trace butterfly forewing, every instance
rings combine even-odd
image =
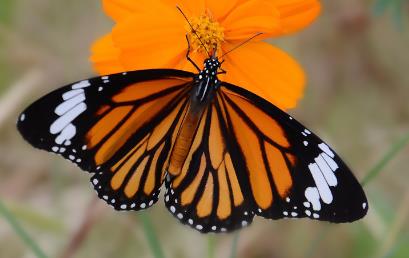
[[[165,175],[164,167],[168,159],[168,155],[176,136],[177,128],[183,119],[188,102],[193,76],[189,73],[166,70],[147,70],[100,77],[72,84],[50,93],[33,104],[20,115],[18,127],[23,137],[35,147],[59,154],[76,164],[84,170],[93,173],[91,181],[99,196],[117,209],[142,209],[150,206],[157,201],[159,190]]]

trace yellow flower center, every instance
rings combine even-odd
[[[190,20],[193,29],[189,27],[188,30],[188,34],[189,40],[191,44],[192,50],[198,52],[202,53],[206,53],[206,48],[211,54],[215,50],[220,49],[221,45],[224,40],[224,29],[218,22],[214,21],[207,15],[202,15],[202,16],[194,18]]]

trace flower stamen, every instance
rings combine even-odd
[[[193,28],[188,27],[188,36],[191,43],[192,50],[196,52],[202,53],[206,53],[206,50],[212,52],[215,50],[220,49],[221,45],[224,41],[224,29],[218,22],[214,21],[207,15],[201,15],[203,16],[191,18],[190,22]]]

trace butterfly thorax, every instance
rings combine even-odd
[[[200,71],[199,74],[195,76],[195,82],[194,86],[195,94],[195,98],[200,102],[204,102],[212,91],[218,89],[220,82],[217,77],[218,71],[220,67],[220,63],[216,57],[212,57],[205,60],[203,70]]]

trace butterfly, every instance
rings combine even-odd
[[[180,221],[201,232],[229,232],[249,225],[256,215],[270,219],[293,218],[307,218],[338,223],[355,221],[366,215],[368,206],[364,191],[350,170],[335,152],[324,142],[292,117],[269,102],[247,90],[219,80],[218,75],[226,72],[221,68],[222,64],[214,54],[204,61],[204,68],[200,69],[189,57],[189,50],[186,57],[198,68],[198,74],[172,69],[157,69],[133,71],[94,78],[77,82],[53,91],[35,102],[19,115],[17,126],[23,137],[34,147],[58,154],[74,163],[91,174],[90,180],[99,197],[117,210],[140,210],[149,208],[158,201],[160,190],[164,184],[165,191],[164,198],[167,209]]]

